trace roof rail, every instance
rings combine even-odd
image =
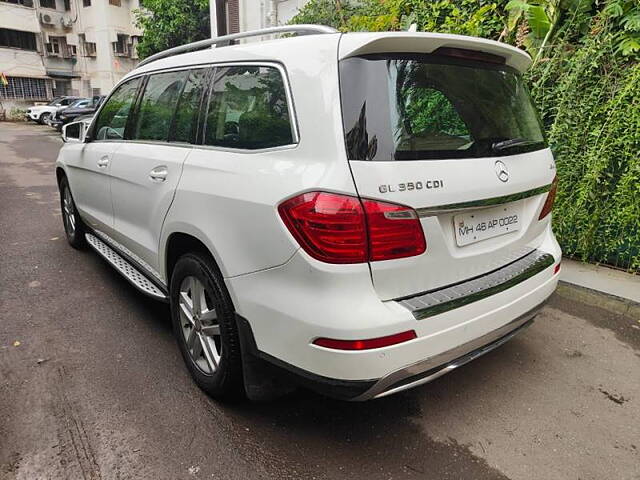
[[[160,59],[165,58],[179,54],[197,50],[204,49],[210,46],[220,44],[227,44],[238,39],[284,33],[297,33],[298,35],[315,34],[325,34],[338,33],[338,30],[331,27],[321,25],[301,24],[299,25],[281,26],[231,34],[214,38],[199,41],[168,49],[150,56],[139,63],[138,67]]]

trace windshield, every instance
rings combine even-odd
[[[546,144],[539,119],[531,101],[523,79],[516,71],[507,66],[434,55],[386,54],[350,58],[340,62],[340,75],[343,118],[348,156],[352,160],[412,160],[481,157],[514,154],[545,148]]]
[[[62,99],[62,97],[55,97],[54,99],[50,101],[47,105],[49,106],[53,106],[60,102]]]
[[[69,108],[82,108],[88,106],[90,101],[87,99],[80,99],[75,101],[69,105]]]

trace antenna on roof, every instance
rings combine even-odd
[[[225,46],[238,39],[275,34],[290,33],[294,33],[298,35],[321,34],[327,34],[340,33],[336,29],[327,26],[302,24],[300,25],[280,26],[251,31],[236,33],[199,41],[172,48],[152,55],[139,63],[138,66],[142,66],[154,61],[183,53],[204,49],[213,45]]]

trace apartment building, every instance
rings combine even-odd
[[[136,45],[142,33],[135,25],[133,11],[139,8],[139,0],[0,0],[0,71],[6,78],[9,84],[0,81],[0,109],[9,112],[12,107],[23,107],[36,101],[45,101],[59,95],[89,96],[107,93],[137,62]]]

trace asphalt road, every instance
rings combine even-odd
[[[556,294],[531,328],[506,345],[428,385],[391,397],[362,404],[333,401],[302,390],[269,404],[222,405],[208,398],[191,382],[172,337],[166,306],[142,297],[93,253],[73,251],[64,240],[53,166],[61,142],[48,126],[0,123],[0,479],[198,478],[225,479],[301,478],[332,479],[640,479],[640,328],[637,320],[586,305]]]

